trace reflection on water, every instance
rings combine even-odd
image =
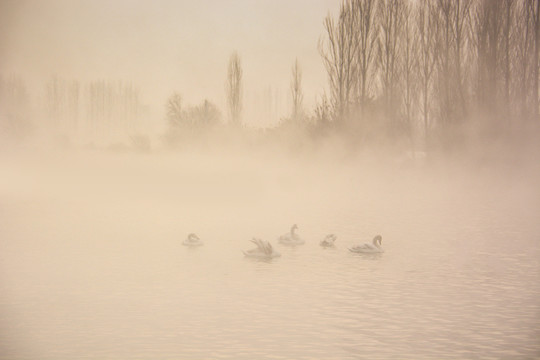
[[[378,260],[384,255],[381,253],[352,253],[354,257],[355,256],[356,256],[366,260]]]
[[[540,229],[537,223],[538,200],[535,196],[507,197],[472,181],[439,182],[435,179],[418,185],[419,178],[373,181],[347,168],[331,179],[319,177],[316,168],[297,175],[311,179],[302,184],[268,170],[256,176],[246,171],[239,186],[227,169],[208,166],[199,170],[220,179],[199,182],[194,174],[184,175],[186,167],[194,171],[197,166],[171,161],[101,159],[112,167],[95,174],[78,164],[68,163],[66,169],[46,174],[34,163],[23,172],[42,180],[33,190],[14,182],[3,188],[0,206],[0,305],[1,359],[152,358],[310,359],[467,358],[540,358]],[[253,235],[270,241],[283,256],[265,261],[246,258],[241,251],[248,249]],[[385,254],[352,254],[347,248],[370,240],[376,232],[383,234]],[[297,222],[306,245],[291,247],[279,245],[276,237]],[[196,232],[206,245],[194,249],[181,245],[188,232]],[[333,249],[319,246],[320,240],[331,231],[339,235]],[[19,180],[20,168],[9,168],[8,176]]]

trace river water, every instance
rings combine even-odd
[[[518,173],[505,180],[505,171],[476,174],[418,165],[379,167],[372,163],[350,159],[342,163],[328,159],[274,158],[270,155],[248,156],[205,154],[160,154],[148,155],[81,153],[68,155],[56,153],[38,157],[18,154],[3,155],[0,185],[0,359],[469,359],[540,359],[540,198],[536,181]],[[241,252],[250,248],[253,235],[272,242],[282,256],[267,262],[246,259]],[[348,247],[371,240],[375,234],[382,234],[385,254],[366,256],[350,253]],[[296,223],[306,245],[290,248],[279,245],[275,239]],[[196,232],[206,245],[192,250],[180,245],[189,232]],[[323,249],[318,243],[328,232],[338,235],[335,248]]]

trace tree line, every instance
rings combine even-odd
[[[43,94],[37,101],[33,101],[22,78],[14,75],[0,78],[0,131],[16,138],[23,138],[38,130],[43,130],[71,138],[78,138],[85,141],[90,141],[106,139],[111,140],[119,136],[131,135],[139,132],[141,114],[143,107],[140,100],[140,92],[132,83],[123,81],[99,80],[84,82],[76,80],[67,80],[54,75],[45,84]],[[39,122],[34,121],[39,118]]]
[[[49,127],[60,133],[71,136],[77,136],[91,140],[98,138],[113,138],[118,135],[124,135],[136,132],[141,110],[139,90],[132,83],[121,81],[111,81],[99,80],[82,83],[76,80],[68,81],[54,75],[46,84],[44,100],[45,112]]]
[[[335,17],[330,14],[323,21],[324,34],[319,41],[319,49],[328,77],[328,90],[311,112],[303,109],[302,72],[297,59],[292,66],[290,92],[291,105],[290,116],[279,121],[276,130],[301,125],[306,134],[320,134],[330,129],[350,138],[357,145],[369,145],[373,143],[395,144],[425,151],[437,149],[453,150],[472,140],[518,137],[530,129],[537,129],[540,122],[538,83],[540,35],[540,0],[343,0]],[[225,86],[229,123],[237,127],[242,124],[242,70],[240,56],[235,51],[230,57]],[[184,115],[187,124],[194,120]],[[169,121],[175,127],[179,121]],[[206,119],[199,124],[212,123]]]
[[[290,98],[291,108],[288,116],[278,121],[276,127],[266,133],[310,136],[320,138],[332,130],[359,147],[378,143],[428,151],[440,149],[452,150],[477,139],[518,139],[529,132],[536,135],[540,124],[539,97],[540,0],[342,0],[338,14],[323,18],[323,34],[318,43],[319,52],[328,77],[328,89],[312,110],[306,110],[303,105],[302,70],[297,59],[291,67]],[[94,81],[83,83],[52,77],[45,87],[43,108],[50,127],[68,135],[82,134],[88,137],[104,137],[111,133],[129,133],[136,129],[141,112],[139,90],[128,82]],[[229,127],[224,127],[220,109],[207,99],[195,106],[184,104],[180,95],[175,93],[167,99],[165,109],[168,129],[163,138],[168,144],[174,144],[216,129],[237,131],[250,121],[243,118],[243,71],[240,55],[234,51],[229,58],[224,85]],[[22,79],[12,76],[0,79],[0,130],[17,134],[28,132],[31,127],[28,95]]]
[[[336,17],[328,15],[324,21],[325,36],[319,41],[319,47],[329,79],[328,114],[338,127],[354,129],[359,138],[372,135],[383,136],[391,142],[404,137],[428,148],[436,144],[445,147],[459,146],[466,135],[473,129],[486,136],[496,136],[528,127],[532,123],[539,124],[538,81],[538,55],[540,43],[539,18],[540,0],[344,0]]]

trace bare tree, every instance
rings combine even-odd
[[[386,120],[391,123],[396,120],[396,116],[395,112],[397,100],[397,85],[399,81],[400,57],[400,43],[402,32],[404,0],[385,0],[380,3],[378,10],[378,14],[380,29],[378,43],[378,63],[380,74],[380,80]]]
[[[503,18],[502,39],[500,46],[502,47],[503,65],[503,72],[502,70],[504,85],[503,93],[505,103],[509,105],[511,101],[510,94],[511,84],[512,80],[511,76],[512,74],[511,70],[512,54],[513,50],[512,41],[515,36],[514,31],[514,26],[515,0],[504,0],[502,4],[503,10]]]
[[[438,33],[437,46],[436,90],[438,109],[438,122],[439,130],[443,131],[448,145],[454,144],[455,136],[459,134],[457,124],[461,122],[466,118],[467,110],[468,89],[465,82],[466,68],[464,67],[465,61],[470,52],[468,46],[471,34],[471,18],[470,13],[472,0],[437,0],[436,4]]]
[[[477,64],[478,69],[477,82],[477,89],[478,103],[483,112],[490,114],[495,114],[495,107],[498,106],[498,101],[499,96],[497,83],[500,65],[501,61],[499,47],[500,43],[501,27],[500,17],[502,8],[501,6],[502,2],[486,0],[482,0],[478,5],[475,19]]]
[[[302,74],[301,69],[298,63],[298,60],[295,60],[292,70],[291,92],[292,98],[292,121],[298,121],[302,117],[303,113],[302,105],[303,101],[302,80]]]
[[[437,3],[438,14],[437,18],[438,22],[437,26],[439,29],[437,67],[437,88],[439,111],[439,125],[445,125],[451,122],[452,114],[452,88],[450,83],[452,79],[451,57],[452,45],[452,36],[451,32],[452,28],[452,0],[438,0]]]
[[[71,132],[76,133],[79,129],[79,105],[80,89],[80,85],[78,81],[73,81],[69,84],[68,97],[68,114],[70,122]]]
[[[358,10],[358,1],[350,0],[346,0],[341,4],[339,17],[336,22],[329,14],[325,19],[324,24],[327,36],[326,41],[319,41],[319,48],[329,79],[330,91],[332,104],[334,108],[334,115],[338,121],[342,122],[348,115],[354,89],[356,85],[357,75],[356,57],[359,43],[357,27],[359,11]]]
[[[221,118],[221,114],[217,106],[208,100],[206,98],[201,105],[197,107],[197,120],[198,126],[203,128],[207,128],[218,125]]]
[[[365,103],[368,98],[371,84],[375,75],[374,66],[374,62],[376,55],[377,38],[379,30],[375,22],[377,9],[375,0],[356,0],[356,8],[359,13],[358,18],[358,46],[356,62],[358,68],[357,95],[360,103],[363,109]]]
[[[429,130],[431,126],[430,113],[430,108],[432,88],[432,80],[435,67],[437,47],[437,22],[435,18],[436,14],[432,0],[421,0],[417,9],[417,18],[419,54],[418,62],[418,79],[420,84],[420,88],[422,96],[421,103],[421,111],[423,118],[423,127],[426,147],[428,147],[429,141]]]
[[[182,105],[182,98],[178,93],[174,93],[167,101],[166,108],[166,114],[169,125],[173,127],[178,126],[182,124],[182,110],[183,112]]]
[[[55,131],[64,131],[63,120],[65,112],[65,94],[64,81],[55,75],[48,81],[46,85],[45,96],[46,106],[50,124]]]
[[[520,118],[525,119],[530,116],[530,112],[529,107],[533,84],[534,80],[530,75],[533,65],[534,39],[534,33],[532,16],[528,1],[522,0],[516,5],[516,34],[519,34],[516,39],[516,57],[514,67],[516,75],[514,88],[516,89],[517,105],[519,109]]]
[[[403,39],[401,68],[403,89],[402,93],[403,115],[402,117],[403,121],[402,126],[409,139],[414,154],[414,126],[412,122],[414,106],[417,98],[417,86],[418,52],[418,34],[417,29],[414,25],[413,11],[411,3],[405,2],[403,5]]]
[[[9,134],[16,138],[20,138],[28,134],[31,130],[30,107],[29,97],[26,86],[22,78],[17,75],[12,74],[4,78],[0,75],[0,134]]]
[[[532,106],[533,112],[532,116],[535,121],[540,121],[539,114],[539,62],[540,40],[540,0],[528,0],[529,11],[533,22],[534,36],[533,71],[532,70],[533,83]]]
[[[467,110],[466,97],[464,63],[467,51],[466,46],[467,41],[470,36],[471,24],[470,10],[472,4],[472,0],[453,0],[453,16],[454,20],[452,24],[452,32],[454,45],[455,49],[453,54],[454,60],[456,88],[459,100],[457,105],[460,107],[461,117],[465,117]]]
[[[229,110],[230,120],[231,124],[239,126],[241,121],[242,99],[242,70],[240,58],[238,54],[235,51],[231,56],[229,62],[226,86],[226,93]]]

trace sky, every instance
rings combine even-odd
[[[151,0],[0,0],[0,72],[5,75],[14,74],[21,76],[37,96],[43,91],[44,83],[54,75],[69,79],[89,80],[106,79],[132,81],[140,90],[144,102],[161,112],[168,97],[175,91],[181,94],[186,103],[196,104],[208,99],[216,103],[225,115],[225,83],[228,60],[234,50],[241,56],[244,78],[244,98],[248,114],[256,98],[269,89],[282,100],[281,109],[287,108],[292,65],[297,57],[302,70],[306,107],[311,107],[324,91],[327,79],[317,45],[324,31],[323,20],[328,13],[336,14],[339,4],[338,0],[201,0],[195,1]]]

